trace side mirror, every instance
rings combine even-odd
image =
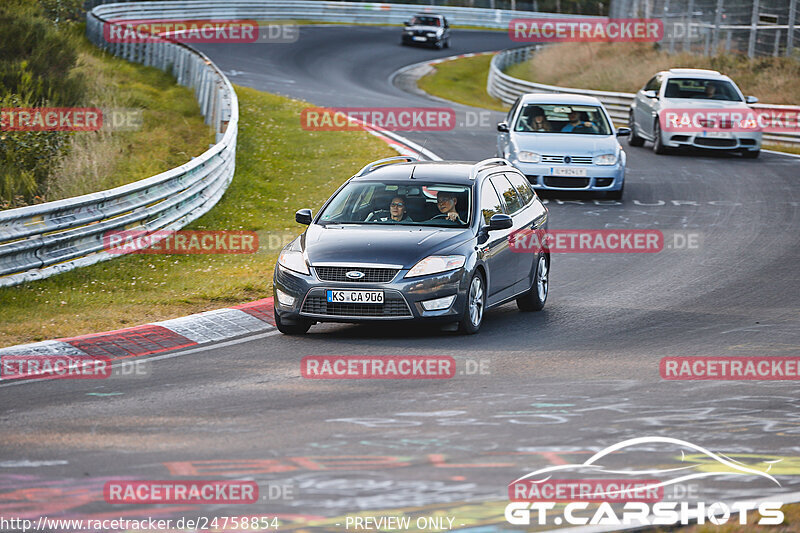
[[[513,226],[513,222],[512,217],[506,214],[495,214],[490,218],[488,230],[490,231],[508,229]]]
[[[630,136],[631,132],[631,129],[627,127],[621,127],[616,130],[616,135],[617,137]]]
[[[500,132],[508,133],[509,131],[509,127],[507,122],[503,121],[498,123],[497,124],[497,131]]]
[[[754,104],[758,102],[759,100],[757,97],[753,96],[746,96],[745,99],[746,103],[749,104]]]
[[[306,225],[310,225],[312,222],[312,213],[311,209],[301,209],[296,212],[295,219],[298,223]]]
[[[657,99],[658,95],[656,91],[652,90],[646,90],[642,92],[644,96],[651,99]]]

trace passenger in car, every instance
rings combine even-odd
[[[552,132],[552,127],[546,118],[544,110],[539,106],[533,106],[531,116],[533,116],[529,125],[530,131],[539,132]]]

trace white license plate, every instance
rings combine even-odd
[[[551,175],[556,176],[581,177],[585,177],[587,174],[587,170],[584,168],[557,167],[556,167],[551,167]]]
[[[715,138],[728,139],[732,138],[732,134],[730,132],[708,131],[704,131],[702,136],[709,138]]]
[[[380,304],[384,303],[384,292],[382,291],[347,290],[327,290],[327,302],[334,303],[351,303],[374,304]]]
[[[414,36],[411,38],[415,41],[425,41],[427,40],[426,37],[420,36]]]

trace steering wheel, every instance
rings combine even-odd
[[[370,213],[365,220],[366,221],[372,221],[374,220],[385,216],[388,217],[390,216],[390,212],[387,210],[378,210]]]

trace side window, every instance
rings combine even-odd
[[[497,191],[504,200],[508,210],[508,214],[512,215],[522,208],[522,204],[515,189],[504,175],[500,174],[491,177],[490,180],[495,187]]]
[[[481,197],[479,206],[485,222],[487,225],[494,214],[500,214],[505,212],[501,201],[492,185],[489,181],[484,181],[482,186]]]
[[[534,193],[531,188],[529,182],[524,178],[518,174],[514,173],[507,173],[505,174],[518,194],[522,201],[523,205],[528,205],[534,197]]]
[[[658,92],[660,88],[662,80],[660,76],[655,76],[650,80],[648,81],[643,90],[652,90]]]

